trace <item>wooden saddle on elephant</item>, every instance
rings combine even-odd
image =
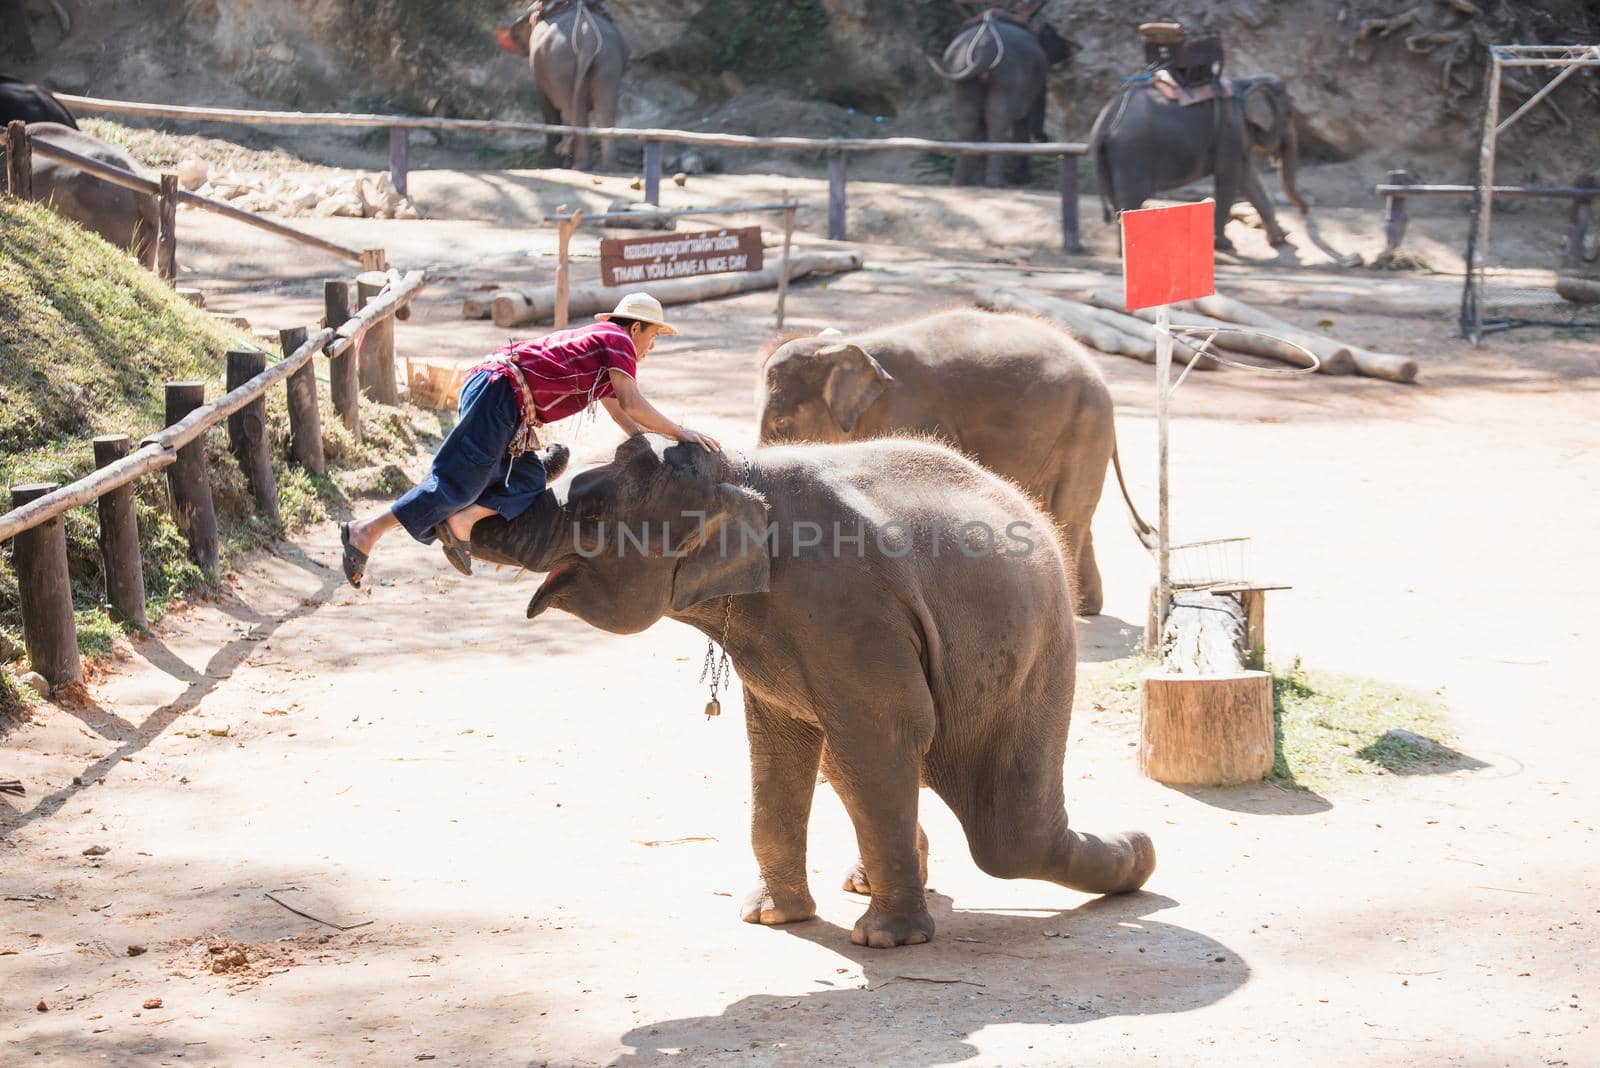
[[[581,2],[593,13],[610,20],[610,15],[605,7],[604,0],[534,0],[525,17],[531,22],[550,21],[563,16],[577,4]]]
[[[1224,52],[1221,35],[1214,33],[1189,38],[1179,22],[1141,23],[1139,30],[1148,67],[1140,80],[1147,78],[1152,89],[1166,100],[1186,106],[1208,101],[1217,96],[1227,98],[1232,96],[1231,82],[1223,76]]]

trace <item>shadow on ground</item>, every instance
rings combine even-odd
[[[664,1020],[629,1030],[619,1041],[633,1049],[613,1064],[701,1063],[759,1058],[763,1063],[801,1054],[809,1038],[842,1018],[872,1018],[874,1026],[854,1033],[854,1063],[950,1064],[970,1060],[980,1052],[966,1040],[987,1026],[1002,1024],[1071,1025],[1112,1017],[1186,1012],[1216,1002],[1244,984],[1251,970],[1238,953],[1201,933],[1147,918],[1177,902],[1150,892],[1096,899],[1072,910],[1041,909],[1033,916],[952,908],[950,898],[930,890],[929,905],[939,928],[934,943],[886,951],[853,946],[849,931],[819,919],[772,931],[773,936],[803,938],[858,964],[866,984],[840,990],[837,974],[816,977],[821,990],[803,995],[749,995],[732,1003],[718,1015]]]

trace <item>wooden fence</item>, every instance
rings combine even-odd
[[[645,202],[658,205],[664,143],[757,150],[822,152],[826,155],[829,187],[828,236],[830,240],[847,240],[846,157],[854,152],[911,151],[953,155],[1057,156],[1063,249],[1070,252],[1082,251],[1078,210],[1077,158],[1087,154],[1089,145],[1079,142],[957,142],[905,137],[857,138],[764,137],[649,128],[582,127],[506,120],[476,120],[374,114],[289,112],[163,105],[56,94],[69,107],[88,112],[195,121],[211,121],[250,124],[385,128],[389,130],[391,179],[394,188],[404,196],[407,190],[408,132],[414,129],[577,136],[644,143],[643,181]]]
[[[1571,187],[1494,186],[1493,194],[1496,199],[1564,199],[1572,201],[1564,262],[1567,267],[1583,263],[1585,241],[1594,199],[1600,195],[1600,187],[1594,174],[1579,175]],[[1376,186],[1375,193],[1385,198],[1385,252],[1399,249],[1408,224],[1407,199],[1413,197],[1471,198],[1476,195],[1477,187],[1470,185],[1433,185],[1413,184],[1406,170],[1388,171],[1388,181]]]
[[[343,280],[325,282],[325,325],[284,330],[279,334],[284,358],[270,367],[262,350],[229,351],[226,358],[226,394],[207,404],[205,382],[171,382],[165,386],[165,429],[133,446],[129,434],[93,438],[96,472],[65,486],[45,482],[10,486],[11,510],[0,516],[0,541],[12,539],[24,638],[31,666],[53,686],[82,681],[63,514],[72,508],[97,501],[107,600],[114,618],[142,630],[147,622],[133,483],[143,477],[166,469],[174,517],[189,546],[189,556],[209,578],[217,577],[218,535],[204,445],[207,432],[226,422],[230,445],[259,513],[275,524],[278,520],[277,494],[265,421],[265,394],[282,383],[287,391],[292,461],[315,475],[326,474],[313,359],[321,351],[329,357],[335,412],[359,442],[361,436],[360,395],[392,404],[396,398],[393,350],[393,321],[427,283],[422,271],[407,274],[367,272],[356,278],[359,311],[351,315],[349,283]]]

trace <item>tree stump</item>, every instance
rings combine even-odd
[[[1176,594],[1162,638],[1163,665],[1141,679],[1141,736],[1137,757],[1142,774],[1169,785],[1230,786],[1262,779],[1273,767],[1275,747],[1271,677],[1267,672],[1244,669],[1259,638],[1260,616],[1253,620],[1239,601],[1225,594],[1190,592]]]

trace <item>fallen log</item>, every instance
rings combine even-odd
[[[775,258],[757,272],[721,274],[652,282],[648,291],[665,305],[690,303],[757,290],[777,288],[783,263]],[[496,295],[491,311],[497,326],[504,328],[553,318],[556,302],[556,286],[549,285],[515,293],[519,301],[501,300],[510,290]],[[791,257],[789,276],[791,282],[807,276],[833,274],[861,269],[864,257],[858,252],[811,251],[798,253]],[[570,287],[568,315],[576,317],[611,310],[622,295],[638,287],[634,285],[610,287],[593,283]]]
[[[1117,309],[1112,309],[1086,304],[1077,304],[1087,313],[1098,320],[1138,339],[1149,346],[1154,363],[1154,350],[1158,333],[1154,324]],[[1197,347],[1189,344],[1181,337],[1173,336],[1173,359],[1185,364],[1198,352]],[[1195,364],[1196,371],[1211,371],[1221,369],[1222,365],[1208,359],[1200,359]]]
[[[1103,352],[1127,356],[1152,365],[1155,361],[1154,347],[1134,335],[1122,331],[1091,314],[1090,308],[1028,290],[995,288],[981,292],[977,300],[978,305],[988,310],[1036,315],[1052,321],[1080,343]]]
[[[1275,360],[1303,368],[1312,366],[1312,362],[1302,350],[1280,338],[1236,329],[1239,324],[1195,312],[1176,309],[1169,311],[1172,326],[1216,329],[1213,347]],[[1354,360],[1340,348],[1322,358],[1321,373],[1338,375],[1355,373]],[[1097,307],[1120,310],[1123,298],[1119,292],[1097,289],[1086,293],[1086,299]],[[1147,308],[1130,313],[1142,320],[1154,323],[1157,314],[1156,310]],[[1298,340],[1297,333],[1292,340]]]
[[[1558,276],[1556,283],[1556,291],[1564,299],[1570,302],[1584,304],[1600,302],[1600,280],[1590,279],[1573,276]]]
[[[1405,383],[1415,381],[1418,371],[1417,361],[1407,357],[1366,350],[1307,332],[1241,301],[1218,294],[1189,301],[1186,310],[1196,311],[1220,320],[1272,331],[1304,345],[1325,361],[1348,361],[1360,374]]]

